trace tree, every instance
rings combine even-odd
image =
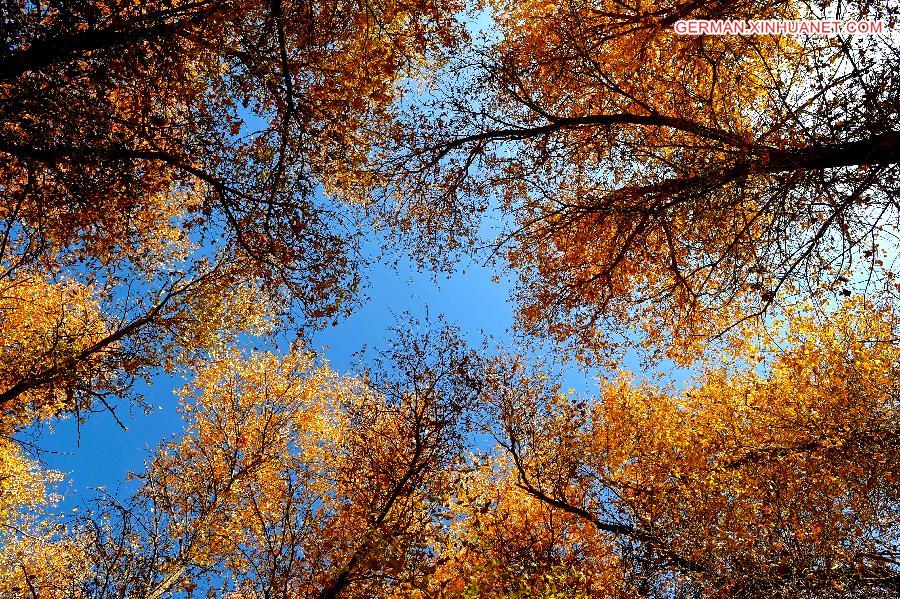
[[[26,456],[19,444],[4,435],[0,440],[0,595],[7,597],[48,597],[52,598],[75,597],[76,590],[86,579],[88,564],[85,541],[52,513],[59,496],[54,488],[63,478],[61,473],[46,470],[34,460]]]
[[[3,10],[0,53],[0,182],[6,200],[0,208],[0,324],[5,338],[0,359],[0,408],[5,418],[83,412],[99,401],[125,395],[134,376],[146,376],[162,366],[184,364],[241,333],[259,334],[295,316],[301,325],[316,326],[349,310],[359,284],[357,238],[348,209],[341,213],[318,193],[367,155],[362,129],[388,120],[397,82],[455,42],[454,2],[310,3],[219,0],[131,2],[98,0],[78,2],[11,2]]]
[[[772,341],[743,343],[681,390],[660,388],[625,376],[603,383],[599,398],[566,395],[516,362],[503,362],[491,396],[500,418],[496,434],[501,450],[477,476],[484,481],[463,508],[461,576],[474,588],[495,578],[521,592],[528,583],[564,580],[588,596],[796,596],[887,597],[896,594],[900,580],[897,558],[897,370],[896,316],[861,302],[850,302],[822,326],[804,315],[791,320],[779,342],[784,349],[760,363]],[[481,561],[499,565],[484,572],[477,570]],[[536,554],[533,563],[521,558]]]
[[[446,69],[433,92],[406,116],[406,135],[400,143],[385,142],[381,168],[388,220],[402,229],[414,229],[413,245],[429,255],[477,241],[479,216],[498,207],[506,226],[489,246],[515,270],[520,329],[570,343],[574,354],[604,358],[619,342],[635,343],[658,355],[689,362],[709,343],[742,322],[762,319],[796,297],[842,296],[876,287],[896,296],[891,265],[885,263],[895,247],[897,162],[900,158],[896,40],[892,37],[680,36],[672,30],[676,20],[797,18],[832,14],[832,3],[732,1],[714,2],[500,2],[491,3],[495,27],[479,46]],[[840,3],[840,18],[895,19],[897,8],[885,2]]]
[[[250,597],[314,597],[381,596],[393,587],[407,593],[424,584],[434,558],[429,539],[441,522],[452,473],[462,460],[464,420],[477,394],[477,376],[471,352],[448,330],[436,338],[406,336],[385,354],[384,369],[364,377],[341,377],[298,347],[280,359],[272,354],[223,354],[205,366],[181,396],[188,427],[183,436],[160,448],[139,481],[139,493],[125,504],[110,499],[96,508],[85,533],[93,538],[91,575],[82,590],[89,597],[162,597],[199,587]]]
[[[16,499],[27,489],[43,488],[41,470],[19,451],[12,436],[39,421],[107,409],[132,396],[134,378],[203,364],[237,336],[263,334],[288,323],[316,326],[349,310],[359,284],[357,234],[351,214],[322,199],[321,186],[332,186],[368,152],[362,129],[388,119],[398,82],[457,42],[454,2],[305,3],[220,0],[130,2],[117,0],[51,1],[6,2],[0,21],[0,184],[5,200],[0,205],[0,430],[3,440],[1,511],[24,519],[21,527],[3,521],[0,594],[40,588],[43,595],[71,596],[76,557],[87,543],[26,512],[39,510],[40,501]],[[42,566],[38,556],[60,555]]]

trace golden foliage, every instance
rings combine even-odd
[[[398,0],[359,1],[225,0],[129,2],[8,2],[0,67],[0,402],[0,597],[247,597],[892,597],[899,592],[897,431],[900,365],[895,285],[884,240],[893,239],[898,157],[896,51],[893,38],[679,37],[671,25],[681,18],[796,18],[815,8],[791,1],[646,2]],[[324,323],[349,309],[360,281],[358,209],[373,210],[439,263],[478,235],[478,217],[486,213],[508,228],[494,247],[517,277],[518,330],[568,343],[568,355],[615,364],[623,346],[697,369],[687,383],[641,380],[626,371],[602,378],[595,396],[561,392],[555,377],[522,357],[470,351],[456,330],[399,331],[389,348],[356,376],[337,373],[298,341],[285,354],[243,349],[246,339]],[[134,380],[162,373],[191,377],[179,394],[186,430],[161,445],[118,495],[101,493],[81,515],[54,516],[62,476],[33,459],[19,435],[35,424],[106,408],[133,397]],[[471,49],[462,13],[488,9],[492,27]],[[888,9],[850,3],[851,14],[870,17]]]

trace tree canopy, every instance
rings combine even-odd
[[[568,2],[553,4],[540,1],[491,3],[497,30],[482,44],[460,58],[434,95],[409,112],[405,137],[398,143],[386,142],[381,164],[387,220],[417,233],[411,245],[428,255],[478,240],[477,216],[498,202],[506,224],[498,239],[481,240],[516,273],[520,329],[571,344],[573,353],[587,357],[606,354],[635,330],[644,349],[689,363],[705,345],[745,320],[760,320],[797,296],[843,299],[857,286],[897,295],[890,263],[896,243],[897,163],[900,159],[896,37],[677,36],[672,26],[677,19],[767,19],[827,15],[832,3],[756,2]],[[842,18],[889,18],[897,12],[886,3],[840,3]]]
[[[900,594],[899,283],[896,276],[900,147],[900,48],[895,27],[900,7],[876,0],[546,1],[378,0],[12,0],[0,14],[0,598],[532,597],[892,597]],[[353,372],[341,372],[308,344],[311,333],[358,307],[371,256],[362,248],[371,233],[384,232],[394,257],[406,252],[424,272],[456,268],[464,254],[513,279],[514,333],[491,341],[442,320],[398,323],[390,342],[362,353]],[[159,445],[117,491],[98,491],[78,513],[60,513],[65,476],[48,466],[24,435],[38,426],[106,410],[124,429],[118,408],[145,405],[137,383],[177,374],[186,380],[176,397],[185,429]],[[675,33],[680,19],[883,19],[890,31],[872,36],[694,36]],[[565,370],[575,368],[595,379],[594,389],[564,389]]]

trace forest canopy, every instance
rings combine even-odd
[[[900,6],[887,0],[840,1],[546,0],[11,0],[0,12],[0,598],[555,597],[891,597],[900,594],[900,447],[896,433],[900,400],[900,283],[897,267],[900,208]],[[353,371],[338,369],[310,342],[317,331],[343,322],[379,290],[380,268],[413,262],[425,286],[473,261],[508,281],[512,329],[495,339],[443,318],[398,318],[388,341],[355,332],[361,352]],[[42,426],[106,417],[124,428],[122,413],[151,403],[178,405],[182,430],[156,447],[129,477],[92,494],[81,511],[63,511],[67,475],[55,470],[29,435]],[[882,22],[878,35],[679,35],[674,24],[687,20],[831,19]],[[174,397],[147,396],[151,382],[184,378]],[[596,381],[589,389],[566,389],[567,371]]]

